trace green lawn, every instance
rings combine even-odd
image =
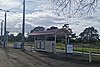
[[[94,53],[100,53],[100,49],[92,48],[82,48],[78,47],[73,49],[75,50],[73,51],[78,51],[83,52],[81,51],[86,52],[92,51],[90,52]]]
[[[66,50],[65,49],[65,44],[58,42],[56,45],[56,49]]]
[[[100,53],[100,46],[96,45],[84,44],[79,44],[79,43],[74,46],[74,51],[78,51],[83,52],[81,51],[85,52],[89,52],[90,51],[94,53]],[[56,45],[56,49],[66,50],[65,49],[65,44],[64,44],[60,42],[59,41]],[[25,45],[29,45],[34,44],[33,42],[25,42]],[[15,42],[8,42],[9,46],[11,46],[12,47],[14,43]],[[84,45],[83,49],[82,46],[82,45]]]
[[[86,52],[92,51],[90,52],[94,53],[100,53],[100,47],[97,45],[84,44],[82,44],[78,44],[74,46],[74,51],[78,51],[83,52],[81,51]],[[57,43],[56,48],[57,49],[65,50],[65,44],[61,43]],[[83,47],[82,45],[83,45],[85,46]]]
[[[24,44],[28,46],[29,44],[29,46],[35,44],[32,42],[25,42]],[[11,47],[13,46],[14,42],[8,42],[8,46]]]

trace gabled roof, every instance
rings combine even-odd
[[[70,33],[68,30],[62,29],[52,29],[54,30],[49,30],[36,32],[30,33],[27,35],[34,35],[32,36],[42,35],[46,35],[55,34],[59,32],[63,32],[62,31],[67,34],[71,34]]]

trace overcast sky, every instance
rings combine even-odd
[[[42,26],[46,28],[50,27],[51,26],[56,26],[60,28],[61,28],[63,24],[68,23],[66,24],[70,24],[70,26],[73,30],[74,33],[79,34],[81,32],[87,27],[94,26],[100,33],[100,9],[98,5],[97,10],[97,12],[90,15],[90,16],[79,18],[66,19],[65,17],[60,17],[56,16],[53,12],[53,4],[48,0],[26,0],[26,19],[25,24],[26,22],[26,27],[25,31],[28,32],[32,29],[37,26]],[[7,30],[9,30],[11,32],[21,32],[22,18],[22,1],[24,0],[0,0],[0,9],[8,10],[11,12],[7,13]],[[4,18],[4,12],[0,11],[0,19],[5,19]],[[1,23],[1,20],[0,21]]]

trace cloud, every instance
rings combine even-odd
[[[27,13],[26,16],[26,23],[25,21],[26,25],[25,29],[26,27],[25,31],[28,32],[33,29],[33,28],[38,26],[42,26],[46,28],[50,27],[51,26],[56,26],[60,28],[62,27],[62,25],[67,23],[71,25],[70,26],[73,30],[73,32],[78,34],[82,32],[85,28],[93,26],[100,32],[99,29],[100,31],[99,23],[100,25],[99,21],[100,17],[99,16],[91,17],[76,19],[77,18],[73,19],[70,19],[65,21],[65,18],[64,17],[60,17],[60,18],[56,16],[55,15],[48,12],[49,13],[43,12],[36,12],[32,13]],[[18,14],[13,14],[9,17],[11,18],[8,18],[8,23],[7,24],[8,26],[12,26],[13,28],[17,28],[21,29],[22,21],[22,14],[20,13],[16,13]],[[13,24],[10,24],[11,23]]]
[[[100,25],[99,27],[100,23],[100,19],[99,21],[100,17],[100,16],[94,15],[92,16],[91,16],[83,18],[78,18],[73,20],[69,23],[74,32],[78,34],[82,32],[85,28],[93,26],[94,27],[98,30],[99,34],[100,32]]]
[[[0,0],[0,8],[4,9],[5,10],[13,9],[14,8],[18,8],[19,5],[20,7],[21,3],[17,0]]]
[[[30,32],[33,28],[33,24],[29,22],[25,22],[25,32]],[[21,32],[22,28],[22,23],[18,23],[15,25],[15,29],[16,28],[20,30],[19,32]]]
[[[30,13],[26,14],[26,24],[28,24],[34,27],[41,25],[39,26],[45,26],[47,29],[48,26],[62,24],[64,22],[64,18],[58,18],[53,14],[42,12],[33,12],[35,13]],[[17,28],[21,27],[22,23],[22,14],[21,13],[17,14],[19,13],[15,14],[10,14],[7,20],[8,20],[8,27],[9,26],[11,26],[16,25],[13,27],[17,27]],[[13,24],[9,24],[10,22]],[[9,19],[10,19],[10,20],[9,21]],[[60,22],[57,22],[58,21]],[[63,21],[63,22],[62,23],[62,21]]]
[[[96,9],[99,11],[90,16],[82,18],[72,18],[68,19],[64,17],[60,17],[55,15],[55,14],[52,13],[52,4],[47,0],[27,0],[26,5],[26,13],[25,26],[26,24],[25,28],[25,32],[29,32],[31,30],[35,27],[39,26],[43,26],[43,27],[47,28],[51,26],[56,26],[60,28],[61,28],[63,24],[70,24],[70,26],[73,30],[74,32],[78,34],[80,33],[87,27],[94,26],[100,33],[99,29],[100,31],[100,25],[99,27],[100,23],[100,9]],[[22,9],[22,2],[19,0],[9,0],[3,1],[5,0],[0,0],[0,8],[11,9],[14,11],[19,11],[15,13],[16,12],[11,12],[7,13],[7,27],[9,31],[16,31],[21,32],[22,28],[21,30],[22,24],[22,16],[23,18]],[[0,18],[3,19],[4,19],[4,12],[0,12]]]

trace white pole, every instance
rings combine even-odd
[[[67,43],[68,45],[67,40],[67,35],[65,33],[65,52],[67,56]]]
[[[53,50],[54,48],[54,54],[56,54],[56,39],[57,35],[55,33],[55,42]]]
[[[36,36],[34,36],[34,50],[36,50],[36,44],[37,46],[36,41]]]
[[[89,52],[89,63],[93,62],[92,61],[92,54],[90,50]]]

